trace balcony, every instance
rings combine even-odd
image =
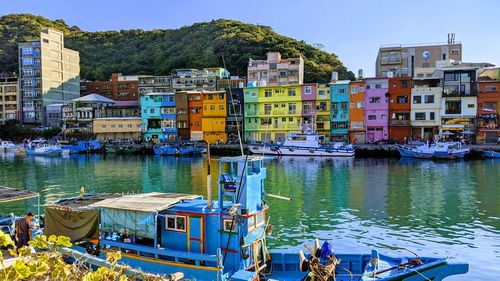
[[[256,123],[246,123],[245,126],[245,130],[259,130],[259,125]]]
[[[256,110],[247,110],[243,113],[245,113],[245,117],[254,116],[258,116],[258,111]]]
[[[411,126],[411,120],[403,120],[391,119],[390,122],[390,126]]]

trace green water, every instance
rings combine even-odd
[[[387,254],[402,254],[405,247],[422,255],[445,256],[453,260],[468,261],[472,267],[467,275],[454,277],[448,280],[500,280],[500,160],[443,162],[376,159],[339,159],[283,158],[266,161],[268,176],[265,182],[267,192],[292,197],[292,202],[267,198],[274,231],[269,243],[272,248],[282,248],[301,249],[300,243],[316,238],[332,240],[337,252],[362,251],[377,248]],[[0,163],[0,184],[40,192],[44,203],[79,194],[80,186],[84,186],[86,192],[179,192],[206,195],[205,182],[206,164],[203,158],[178,158],[143,156],[80,156],[67,158],[15,157],[3,154]],[[24,213],[28,210],[36,211],[36,199],[24,202],[0,205],[0,211]],[[214,174],[218,172],[217,162],[213,160]]]

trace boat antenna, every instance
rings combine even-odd
[[[228,82],[228,90],[229,90],[231,106],[233,110],[233,114],[235,119],[238,136],[239,143],[240,147],[241,155],[244,156],[244,152],[243,148],[241,135],[240,128],[236,113],[235,106],[232,93],[232,87],[230,82]],[[224,68],[225,69],[227,70],[225,60],[223,54],[222,56],[222,60]],[[240,105],[240,112],[241,110],[241,103]]]

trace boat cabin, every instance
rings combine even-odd
[[[122,251],[122,262],[147,272],[166,274],[182,271],[187,278],[195,278],[199,280],[225,280],[237,273],[244,276],[256,276],[256,271],[265,269],[267,252],[265,242],[267,221],[265,213],[268,208],[263,201],[264,192],[263,185],[267,170],[262,166],[262,157],[249,156],[220,158],[219,163],[221,171],[218,182],[218,200],[205,199],[197,195],[166,193],[152,193],[117,196],[98,201],[88,206],[89,210],[99,210],[100,231],[99,248],[96,252],[102,255],[110,251]]]

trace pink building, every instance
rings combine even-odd
[[[311,83],[307,84],[301,84],[302,114],[302,120],[301,131],[304,133],[313,133],[315,129],[314,126],[315,122],[316,108],[316,102],[317,96],[316,92],[317,88],[317,83]]]
[[[388,115],[389,110],[388,95],[388,78],[366,78],[365,81],[366,86],[365,95],[365,111],[366,133],[366,138],[367,142],[371,141],[388,140],[389,136]]]

